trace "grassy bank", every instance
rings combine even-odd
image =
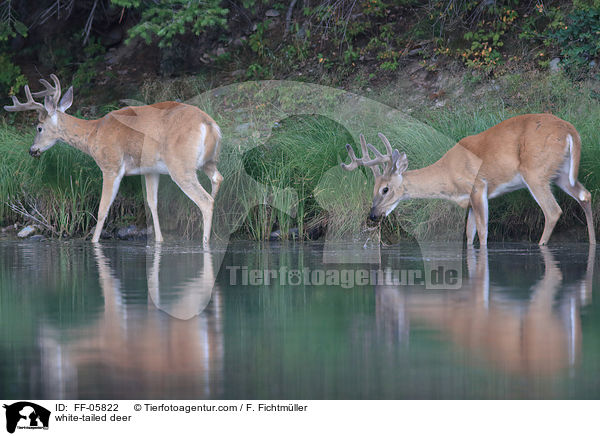
[[[346,160],[345,143],[353,143],[352,135],[341,125],[324,116],[292,116],[279,124],[265,143],[246,152],[241,160],[223,153],[219,167],[225,178],[217,206],[216,217],[231,213],[234,204],[239,217],[226,228],[216,229],[223,234],[233,231],[238,238],[266,239],[273,230],[279,229],[284,239],[294,227],[301,238],[317,238],[328,228],[344,234],[357,232],[355,216],[362,216],[368,208],[372,193],[370,172],[362,173],[368,178],[364,183],[351,178],[335,187],[334,198],[328,198],[320,191],[332,168],[336,168],[340,159]],[[431,163],[441,156],[452,143],[435,139],[436,130],[456,141],[465,136],[482,131],[511,116],[523,113],[548,111],[573,123],[581,134],[583,147],[579,178],[592,193],[597,218],[600,212],[597,199],[600,188],[600,132],[597,127],[600,119],[600,105],[585,85],[576,86],[562,75],[508,75],[495,81],[492,89],[475,99],[468,89],[463,98],[449,99],[445,107],[437,108],[430,104],[413,107],[410,115],[426,124],[425,128],[394,132],[394,125],[383,131],[408,154],[411,169]],[[101,173],[91,158],[63,144],[59,144],[44,154],[40,160],[30,158],[27,151],[33,140],[32,127],[17,128],[4,123],[0,128],[0,225],[15,223],[39,223],[50,237],[86,237],[94,225],[101,188]],[[413,201],[400,206],[383,224],[385,238],[392,241],[417,236],[426,237],[454,225],[458,231],[463,221],[456,219],[457,209],[443,201]],[[537,240],[543,227],[543,215],[528,192],[520,191],[495,199],[490,206],[490,240]],[[164,232],[197,239],[201,235],[200,215],[196,207],[164,176],[159,193],[159,213]],[[108,231],[127,224],[145,225],[147,213],[143,201],[141,177],[127,177],[124,181],[107,220]],[[556,227],[558,232],[585,239],[584,215],[577,204],[561,192],[555,192],[564,213]],[[264,204],[246,189],[248,182],[247,175],[263,186],[297,193],[297,200],[286,197],[283,201],[297,212],[294,216]],[[392,90],[384,88],[378,96],[381,101],[389,100]],[[224,125],[224,138],[236,127]],[[201,174],[201,182],[209,189],[208,179]]]

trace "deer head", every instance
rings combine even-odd
[[[346,170],[351,171],[355,169],[359,166],[371,167],[375,180],[372,207],[370,211],[369,218],[374,221],[378,221],[381,217],[389,215],[398,204],[402,200],[407,198],[406,188],[403,185],[403,174],[406,170],[408,166],[407,158],[405,153],[401,153],[396,149],[393,150],[387,138],[380,132],[378,135],[386,147],[386,154],[384,155],[377,150],[371,143],[367,144],[363,134],[360,135],[360,140],[362,152],[362,157],[358,159],[349,143],[345,146],[351,159],[351,164],[346,164],[342,163],[341,167]],[[375,159],[370,158],[369,149],[375,154]]]
[[[39,122],[37,126],[37,133],[33,144],[30,148],[29,152],[32,157],[39,157],[41,153],[49,149],[60,139],[61,125],[61,115],[72,105],[73,97],[73,87],[70,87],[61,100],[61,88],[59,80],[56,75],[51,74],[51,78],[54,83],[54,86],[44,79],[39,80],[46,89],[32,94],[27,84],[24,88],[27,101],[23,104],[14,96],[11,97],[13,102],[13,106],[4,106],[5,110],[12,112],[31,110],[37,111]],[[44,97],[44,104],[34,101],[34,97]]]

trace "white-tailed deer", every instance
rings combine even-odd
[[[221,136],[219,127],[211,117],[196,107],[186,104],[168,101],[140,107],[128,107],[111,112],[98,120],[85,120],[76,118],[65,113],[73,102],[73,87],[69,88],[61,100],[61,87],[58,78],[52,73],[53,86],[44,79],[39,80],[46,89],[32,94],[25,85],[26,103],[21,103],[13,96],[13,105],[4,107],[8,112],[34,110],[39,114],[37,133],[29,152],[35,158],[61,140],[91,156],[100,168],[103,175],[102,192],[95,231],[92,238],[92,242],[98,242],[109,209],[117,193],[123,175],[145,175],[147,202],[152,214],[155,240],[159,242],[163,240],[157,213],[157,194],[160,174],[168,174],[189,198],[200,208],[203,218],[203,243],[206,248],[210,237],[214,200],[223,178],[216,167]],[[197,169],[202,169],[211,180],[212,190],[209,196],[197,179]],[[44,104],[34,101],[34,97],[44,97]]]
[[[580,204],[585,213],[590,243],[596,244],[591,204],[591,195],[577,179],[580,159],[581,141],[576,129],[569,123],[550,114],[529,114],[510,118],[481,133],[462,139],[440,159],[431,165],[420,169],[407,171],[408,163],[406,154],[393,149],[383,133],[378,134],[388,151],[384,156],[361,135],[362,159],[357,159],[351,146],[346,145],[351,161],[350,165],[341,164],[343,169],[352,170],[360,166],[371,167],[375,177],[374,193],[370,219],[375,220],[387,215],[403,200],[415,198],[440,198],[452,200],[462,207],[469,208],[466,228],[467,244],[472,245],[477,232],[481,246],[487,245],[488,213],[488,200],[508,192],[523,188],[527,188],[544,213],[545,225],[539,244],[546,245],[558,219],[562,212],[551,191],[552,181]],[[370,158],[369,149],[375,153],[375,159]],[[383,164],[384,170],[378,167]]]

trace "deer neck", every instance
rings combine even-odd
[[[90,144],[92,139],[95,135],[97,130],[98,120],[88,120],[80,119],[64,113],[59,113],[59,130],[60,140],[81,151],[89,155],[90,153]]]
[[[457,192],[448,170],[444,170],[439,161],[431,165],[420,169],[406,171],[403,175],[403,183],[406,193],[410,199],[422,198],[431,199],[435,198],[451,200],[459,203],[464,200],[464,196],[462,192]]]

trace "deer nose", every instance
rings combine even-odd
[[[369,219],[372,221],[377,221],[379,217],[377,216],[375,212],[375,208],[374,207],[370,210]]]
[[[33,157],[39,157],[40,153],[40,152],[38,149],[34,149],[32,146],[29,150],[29,154]]]

